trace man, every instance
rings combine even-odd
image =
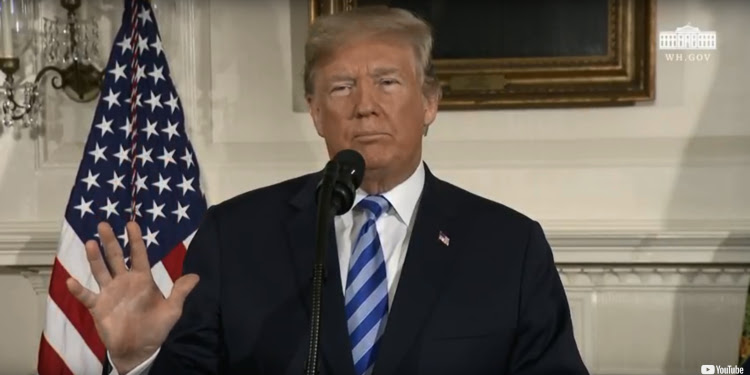
[[[436,178],[422,161],[422,137],[436,116],[441,91],[430,64],[431,37],[429,27],[407,12],[375,7],[322,18],[312,27],[306,47],[305,87],[312,120],[332,156],[344,148],[358,150],[366,161],[365,175],[352,210],[335,218],[325,267],[329,270],[323,293],[321,374],[337,375],[450,374],[588,374],[576,346],[566,297],[542,230],[536,222],[504,206],[482,198]],[[118,374],[301,374],[308,351],[310,288],[314,250],[316,207],[315,190],[322,173],[314,173],[240,195],[209,209],[189,248],[183,267],[185,275],[176,282],[169,298],[164,299],[153,282],[138,224],[128,223],[133,267],[127,270],[111,227],[102,223],[99,228],[107,259],[105,264],[95,241],[86,244],[91,269],[102,291],[97,295],[70,279],[67,287],[89,309]]]

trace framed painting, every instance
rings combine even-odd
[[[443,90],[442,109],[471,109],[631,105],[639,101],[653,100],[655,96],[655,0],[504,0],[473,2],[462,2],[455,0],[310,0],[310,23],[321,15],[347,11],[360,6],[382,5],[407,9],[429,22],[433,30],[434,40],[433,56],[435,68]]]

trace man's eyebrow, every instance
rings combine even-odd
[[[382,67],[380,68],[375,68],[370,75],[372,77],[381,77],[387,75],[398,73],[401,71],[395,67]],[[327,79],[329,82],[338,81],[354,81],[356,80],[352,75],[344,73],[335,73],[337,74],[330,75]]]
[[[335,74],[328,77],[329,82],[330,81],[353,81],[354,79],[351,75],[347,74]]]
[[[384,67],[380,68],[375,68],[371,74],[371,76],[378,77],[386,75],[394,74],[399,72],[399,69],[394,67]]]

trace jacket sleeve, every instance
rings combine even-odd
[[[199,282],[186,298],[182,314],[170,333],[149,371],[149,375],[178,375],[219,374],[223,356],[220,320],[220,252],[219,227],[215,206],[208,209],[187,251],[183,265],[183,274],[196,273],[199,277]]]
[[[588,375],[575,341],[568,301],[554,261],[551,249],[541,227],[537,222],[533,222],[528,241],[523,264],[518,328],[516,340],[511,356],[509,373],[515,375]]]

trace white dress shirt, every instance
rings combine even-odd
[[[421,160],[417,168],[409,178],[389,191],[381,194],[390,202],[391,209],[383,212],[376,222],[376,227],[381,244],[386,265],[386,270],[389,300],[389,310],[392,305],[412,231],[417,208],[425,182],[425,169]],[[345,293],[347,276],[352,249],[352,244],[356,241],[359,230],[367,219],[365,213],[355,206],[366,197],[367,193],[358,188],[352,209],[348,212],[334,218],[335,229],[342,285],[342,293]],[[126,375],[136,375],[147,374],[159,351],[158,349],[151,357],[132,370]],[[113,365],[110,375],[119,375]]]
[[[423,163],[420,162],[418,167],[409,178],[389,191],[382,194],[390,203],[391,209],[382,213],[375,223],[385,259],[389,302],[388,307],[392,305],[393,300],[411,235],[416,208],[424,186],[425,174]],[[352,246],[356,241],[361,227],[367,219],[366,214],[355,206],[368,195],[358,188],[353,207],[349,212],[334,219],[343,292],[345,293],[350,258],[352,253]]]

